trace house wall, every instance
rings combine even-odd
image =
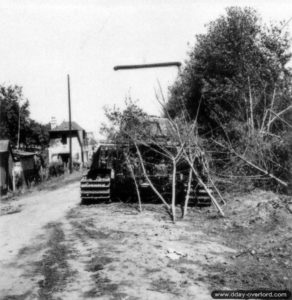
[[[69,153],[69,138],[66,139],[66,143],[64,144],[63,145],[62,140],[63,139],[60,138],[56,139],[51,139],[50,141],[50,145],[48,150],[49,154],[49,164],[53,161],[57,161],[57,154],[65,153]],[[82,156],[81,147],[80,145],[77,137],[72,137],[72,160],[75,161],[82,163]]]
[[[7,187],[8,169],[8,157],[9,153],[7,152],[1,152],[0,155],[0,195],[5,194],[6,194],[8,186]]]
[[[9,189],[12,190],[12,174],[13,160],[12,156],[10,152],[1,152],[0,155],[0,196],[2,193],[2,195],[6,194]]]

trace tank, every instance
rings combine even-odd
[[[160,201],[155,194],[149,184],[144,175],[137,156],[135,147],[128,144],[103,143],[105,144],[100,144],[93,156],[91,166],[87,173],[82,178],[80,183],[81,199],[83,204],[116,201],[132,202],[137,200],[137,194],[133,174],[134,172],[135,177],[143,202],[149,202],[154,203]],[[139,147],[144,160],[147,173],[153,184],[166,199],[171,199],[172,177],[172,167],[156,149],[154,144],[151,148],[144,146]],[[183,203],[187,191],[189,168],[186,162],[180,162],[177,167],[176,198],[178,203]],[[195,178],[194,178],[191,184],[190,200],[189,205],[209,206],[211,203],[209,196],[204,189],[199,186]],[[131,160],[133,173],[129,169],[126,156],[132,156]]]
[[[91,201],[95,202],[119,200],[128,202],[136,200],[137,194],[135,183],[138,185],[139,191],[143,202],[148,201],[154,202],[159,200],[153,191],[145,177],[135,147],[131,141],[124,138],[122,143],[106,143],[100,144],[92,159],[92,163],[88,172],[81,178],[81,196],[82,202]],[[150,116],[145,126],[146,136],[150,137],[148,141],[144,140],[143,145],[139,144],[139,149],[143,158],[147,174],[153,184],[166,199],[171,199],[172,187],[172,167],[171,163],[161,152],[161,147],[171,152],[175,150],[177,146],[171,139],[171,130],[168,119],[158,117]],[[177,164],[176,198],[178,203],[184,201],[188,185],[189,170],[189,166],[186,161],[182,160]],[[193,176],[190,195],[190,204],[196,203],[202,206],[211,204],[208,193],[201,187]],[[202,166],[202,157],[198,157],[195,162],[196,168],[199,172],[202,179],[207,181],[207,176],[204,174]],[[129,168],[129,158],[131,158],[131,168]]]

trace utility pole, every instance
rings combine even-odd
[[[70,175],[72,172],[72,132],[71,115],[71,107],[70,90],[70,77],[68,73],[67,77],[68,89],[68,102],[69,120],[69,167]]]
[[[20,101],[19,99],[19,104],[18,111],[19,115],[18,116],[18,137],[17,148],[19,151],[20,141],[20,120],[21,110]]]

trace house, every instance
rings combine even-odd
[[[69,122],[64,121],[60,125],[53,128],[49,131],[50,141],[49,150],[48,148],[49,156],[49,163],[54,162],[63,162],[67,167],[69,160],[70,153],[69,150],[69,139],[70,135],[69,126]],[[75,122],[71,121],[71,126],[72,152],[72,161],[77,162],[81,164],[87,163],[88,159],[88,150],[86,134],[85,130]]]
[[[7,190],[12,190],[12,181],[13,183],[12,173],[14,160],[11,147],[9,140],[0,140],[0,195],[4,195],[9,191]]]

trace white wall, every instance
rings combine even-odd
[[[52,162],[54,154],[69,153],[69,138],[67,138],[67,142],[68,143],[64,144],[61,142],[61,138],[57,138],[59,139],[52,139],[50,140],[49,153],[49,162]],[[81,163],[82,161],[82,157],[81,148],[77,137],[72,137],[72,157],[73,161],[77,161]],[[58,159],[56,155],[54,159]],[[85,156],[85,160],[86,162],[86,158]]]

